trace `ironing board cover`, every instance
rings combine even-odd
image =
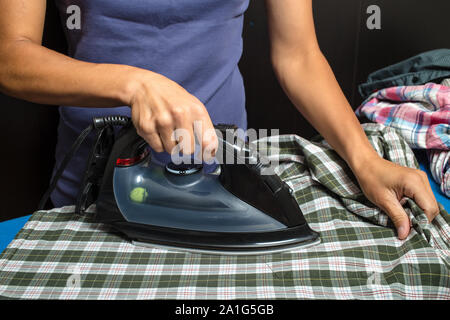
[[[308,141],[293,134],[265,139],[259,142],[269,142],[273,159],[279,159],[278,174],[294,189],[296,198],[311,227],[321,233],[321,244],[288,252],[255,256],[221,256],[185,253],[135,246],[105,225],[93,222],[91,215],[81,216],[73,214],[73,207],[36,212],[0,257],[0,298],[79,299],[293,299],[297,298],[316,299],[450,299],[450,237],[449,216],[441,207],[441,212],[430,225],[422,210],[409,199],[404,207],[412,219],[413,229],[405,241],[398,240],[393,226],[386,214],[377,209],[364,197],[348,167],[323,140]],[[417,168],[417,163],[411,150],[394,130],[377,124],[365,124],[365,131],[376,150],[387,159],[406,166]]]

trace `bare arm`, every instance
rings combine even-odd
[[[405,238],[409,232],[409,224],[407,216],[399,202],[403,196],[413,198],[425,211],[431,221],[438,214],[438,208],[428,181],[424,172],[398,166],[379,157],[369,142],[359,122],[341,90],[329,65],[319,48],[315,34],[312,10],[312,0],[266,0],[268,14],[272,61],[276,73],[281,85],[295,106],[322,135],[343,159],[349,164],[367,197],[390,215],[398,230],[400,238]]]
[[[128,105],[126,87],[126,77],[131,74],[133,68],[126,66],[88,63],[76,60],[41,46],[46,5],[46,0],[0,0],[0,87],[3,92],[10,95],[37,103],[84,106],[109,107],[124,105]]]
[[[125,105],[132,107],[132,117],[139,134],[146,139],[155,150],[173,152],[176,142],[172,137],[173,129],[185,129],[190,139],[190,145],[184,149],[184,153],[191,153],[194,141],[193,122],[197,120],[202,122],[204,130],[212,129],[212,124],[206,109],[202,103],[176,83],[157,73],[125,65],[101,64],[83,62],[58,53],[42,46],[42,38],[46,7],[46,0],[0,0],[0,91],[11,96],[38,103],[60,105],[69,105],[85,107],[112,107]],[[205,148],[215,149],[217,141],[214,137],[202,135],[201,140]]]
[[[320,50],[316,38],[312,14],[311,0],[285,0],[281,1],[267,0],[270,29],[272,61],[277,75],[283,88],[294,104],[308,120],[324,137],[345,160],[355,167],[362,161],[361,157],[372,157],[376,154],[368,141],[359,123],[340,88],[330,67]],[[351,151],[356,149],[361,151],[357,153]]]

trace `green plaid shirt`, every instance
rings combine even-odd
[[[310,141],[291,135],[267,138],[261,142],[268,142],[272,160],[278,159],[277,173],[293,188],[297,200],[310,226],[321,234],[321,243],[316,246],[268,255],[244,256],[226,256],[188,253],[136,246],[106,225],[96,223],[89,214],[84,216],[75,215],[72,207],[36,212],[0,257],[0,298],[80,299],[340,299],[450,299],[450,238],[449,215],[441,208],[440,215],[429,224],[423,211],[410,199],[404,206],[412,220],[413,228],[405,241],[397,240],[395,229],[385,213],[373,206],[362,194],[349,168],[323,140]],[[371,143],[384,158],[408,167],[419,168],[412,151],[393,129],[374,124],[366,124],[364,128]]]

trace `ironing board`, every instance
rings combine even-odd
[[[299,298],[318,299],[450,299],[450,216],[443,208],[432,224],[428,223],[423,211],[409,200],[406,209],[412,217],[413,229],[405,241],[398,240],[395,231],[385,214],[365,201],[341,160],[323,143],[312,143],[297,136],[281,136],[277,155],[283,160],[278,169],[280,175],[291,187],[310,226],[321,234],[322,243],[314,247],[268,255],[246,256],[224,256],[186,253],[155,248],[135,246],[106,225],[95,223],[90,214],[79,216],[73,213],[73,207],[36,212],[0,257],[0,298],[87,299],[291,299]],[[364,128],[377,151],[390,150],[385,158],[412,167],[416,166],[412,152],[392,129],[371,125]],[[383,143],[388,143],[391,148],[384,148]]]
[[[28,215],[23,217],[22,217],[3,222],[0,223],[0,254],[14,238],[14,237],[20,230],[25,224],[32,215]],[[419,158],[420,169],[426,172],[428,176],[431,187],[435,197],[440,204],[444,207],[447,212],[450,212],[450,198],[449,198],[442,194],[437,183],[433,179],[431,175],[426,157],[424,158]]]
[[[4,252],[3,251],[14,238],[15,236],[25,224],[31,216],[32,215],[29,215],[14,219],[13,219],[6,221],[0,223],[0,252]]]
[[[0,223],[0,254],[14,238],[14,237],[20,230],[25,224],[31,216],[30,214],[26,216],[22,217],[3,222]],[[438,202],[443,206],[446,211],[450,213],[450,198],[446,197],[440,190],[439,186],[433,179],[430,172],[429,167],[429,163],[427,157],[422,154],[418,152],[414,152],[419,162],[420,169],[427,173],[432,190],[435,197]]]

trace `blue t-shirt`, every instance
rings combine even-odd
[[[81,29],[65,29],[69,50],[69,55],[79,60],[98,63],[123,64],[138,67],[159,73],[178,83],[205,104],[213,123],[232,123],[246,130],[245,94],[242,77],[238,68],[243,46],[242,39],[243,16],[248,6],[248,0],[56,0],[64,27],[71,14],[67,14],[67,8],[72,5],[80,7]],[[119,114],[130,116],[130,107],[106,108],[84,108],[65,106],[60,108],[60,119],[56,152],[56,162],[58,166],[81,131],[90,124],[93,117]],[[69,164],[51,197],[53,204],[57,207],[74,203],[78,192],[92,142],[93,135],[90,139],[85,143]]]

